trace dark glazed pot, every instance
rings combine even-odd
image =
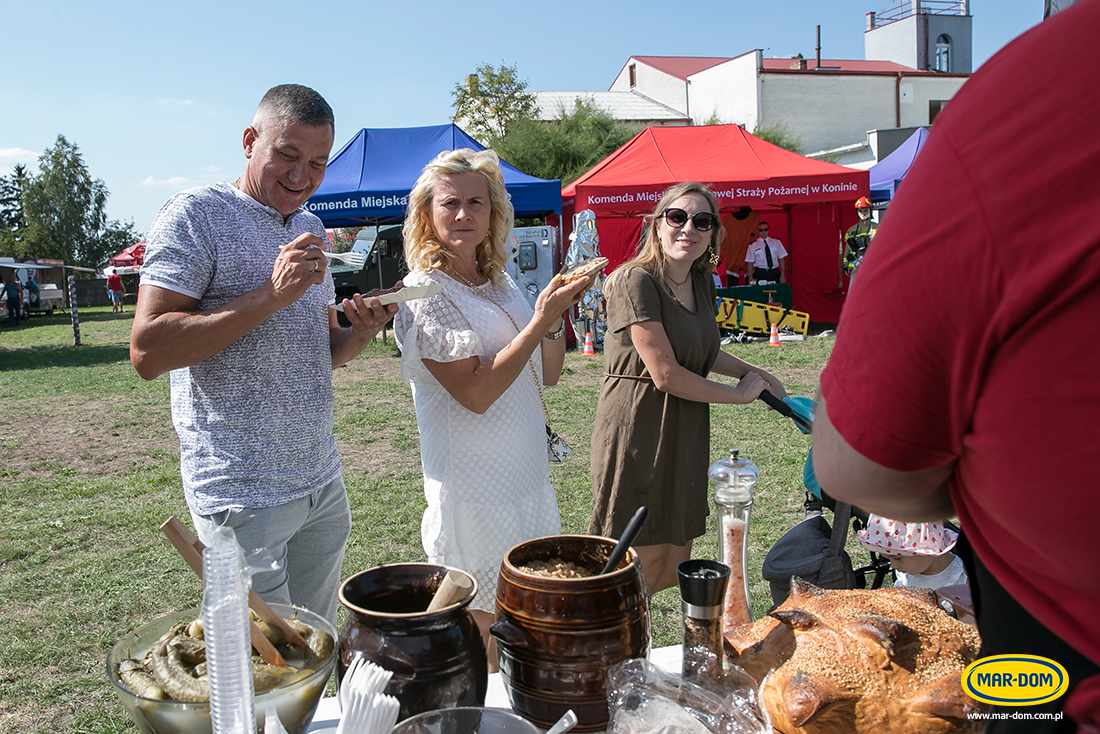
[[[607,574],[574,579],[553,578],[525,573],[518,568],[532,562],[560,558],[599,574],[616,541],[590,536],[555,536],[528,541],[512,548],[504,557],[497,586],[496,605],[497,620],[490,630],[497,640],[500,656],[500,669],[513,709],[545,731],[570,708],[578,715],[577,731],[599,731],[605,729],[609,719],[606,684],[606,670],[624,659],[644,657],[650,646],[650,623],[648,595],[638,555],[630,549],[617,568]]]
[[[394,673],[385,692],[400,701],[399,721],[422,712],[453,707],[484,706],[487,691],[488,673],[486,652],[481,636],[468,606],[478,591],[476,581],[466,573],[472,583],[469,592],[456,603],[430,614],[426,610],[441,582],[451,568],[432,564],[396,564],[369,569],[353,576],[342,584],[338,597],[350,614],[341,631],[337,673],[339,682],[353,659],[359,656]]]

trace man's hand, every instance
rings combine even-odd
[[[352,299],[343,299],[342,304],[345,316],[351,324],[351,328],[340,328],[335,308],[329,308],[330,330],[330,348],[333,369],[349,362],[361,353],[366,345],[389,320],[398,309],[397,304],[382,305],[376,296],[365,300],[361,294],[355,294]]]
[[[392,317],[398,309],[397,304],[382,305],[376,296],[365,300],[360,293],[355,293],[352,299],[343,299],[342,304],[345,316],[351,324],[352,329],[359,334],[366,334],[368,339],[373,337]]]
[[[323,283],[327,262],[321,249],[326,243],[314,233],[305,233],[281,248],[280,253],[275,262],[270,281],[274,296],[284,307],[295,302],[313,285]]]

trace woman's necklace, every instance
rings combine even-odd
[[[673,284],[678,288],[683,287],[687,283],[691,276],[690,269],[688,273],[683,281],[676,281],[669,273],[665,272],[665,277]]]
[[[674,300],[682,306],[687,307],[679,297],[680,289],[687,285],[691,278],[691,272],[690,270],[683,281],[677,281],[672,278],[670,274],[666,272],[664,276],[667,282],[672,286],[670,289],[670,294]]]
[[[460,273],[452,266],[448,266],[448,270],[455,276],[465,284],[470,287],[475,289],[479,287],[465,277]]]

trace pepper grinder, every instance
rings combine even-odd
[[[677,571],[681,593],[684,624],[682,667],[682,680],[700,683],[721,681],[725,673],[723,642],[722,602],[730,576],[730,569],[724,564],[704,559],[693,559],[679,563]]]
[[[719,559],[731,570],[724,603],[723,632],[728,635],[734,627],[753,622],[749,600],[747,573],[747,545],[750,514],[753,501],[752,489],[759,478],[759,470],[753,462],[739,456],[738,449],[732,448],[729,457],[724,457],[714,462],[708,470],[708,477],[714,489],[714,499],[719,531]]]

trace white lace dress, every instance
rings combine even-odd
[[[506,550],[523,541],[560,533],[560,519],[554,490],[549,481],[544,412],[529,366],[482,416],[465,409],[434,379],[421,360],[448,362],[475,356],[483,359],[497,353],[518,334],[515,327],[501,309],[480,293],[488,292],[522,328],[534,314],[527,300],[507,274],[504,287],[487,284],[474,289],[438,271],[427,273],[412,272],[403,279],[406,286],[442,283],[445,289],[432,298],[402,303],[395,318],[395,334],[402,352],[401,377],[411,384],[419,429],[427,508],[422,521],[422,542],[429,561],[466,570],[477,579],[479,590],[471,608],[492,612],[500,565]],[[541,345],[531,358],[542,381]]]

